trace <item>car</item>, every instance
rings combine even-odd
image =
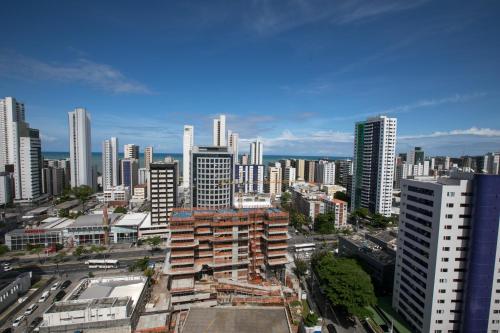
[[[50,294],[50,292],[49,291],[45,291],[42,295],[38,302],[41,303],[45,302],[48,298]]]
[[[331,333],[337,333],[337,331],[333,324],[328,324],[327,327],[328,332]]]
[[[30,324],[28,329],[32,331],[36,329],[41,323],[43,320],[43,318],[41,317],[36,317]]]
[[[69,280],[67,280],[63,282],[61,286],[61,289],[65,289],[71,285],[73,283]]]
[[[15,327],[19,327],[22,321],[23,321],[25,317],[26,316],[22,315],[20,316],[14,320],[12,326]]]
[[[66,294],[66,292],[62,290],[61,290],[55,295],[54,300],[54,302],[60,301]]]
[[[34,303],[32,304],[28,307],[24,313],[24,315],[28,316],[32,314],[36,309],[38,306],[38,305]]]
[[[49,289],[52,291],[54,291],[58,289],[60,284],[59,280],[58,282],[54,283],[52,287]]]
[[[10,266],[4,266],[4,271],[11,271],[12,269],[12,267]]]

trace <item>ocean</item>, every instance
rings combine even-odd
[[[339,159],[349,158],[351,157],[328,156],[306,156],[284,155],[263,155],[264,165],[275,162],[282,159],[302,159],[309,160],[328,159],[332,160]],[[179,167],[182,171],[182,153],[154,153],[153,157],[154,161],[163,161],[165,157],[171,157],[174,159],[179,161]],[[69,152],[42,152],[43,158],[46,159],[53,159],[58,160],[62,159],[69,158]],[[92,152],[92,165],[95,166],[98,172],[101,172],[102,166],[102,153],[98,152]],[[140,167],[144,167],[144,154],[140,152]],[[119,153],[119,158],[123,158],[123,153]]]

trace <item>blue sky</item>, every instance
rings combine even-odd
[[[356,1],[332,1],[297,0],[289,1],[2,1],[2,28],[0,32],[0,96],[13,96],[26,104],[28,122],[41,130],[43,151],[64,151],[68,149],[67,112],[78,106],[86,107],[92,116],[93,151],[99,151],[103,138],[117,136],[122,144],[153,145],[159,152],[178,152],[182,150],[182,125],[195,125],[195,144],[210,144],[212,117],[220,113],[228,115],[227,127],[241,134],[240,151],[248,151],[248,141],[260,137],[264,140],[266,153],[308,155],[352,155],[352,134],[355,122],[377,113],[398,117],[398,151],[408,151],[412,145],[419,145],[432,154],[479,154],[500,149],[500,1]]]

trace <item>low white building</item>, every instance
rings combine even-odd
[[[271,196],[269,193],[253,194],[244,194],[236,194],[233,201],[233,205],[235,209],[246,208],[256,209],[261,208],[268,208],[272,207],[271,200]]]
[[[120,185],[120,186],[109,187],[108,189],[104,190],[102,198],[102,202],[107,203],[114,201],[129,201],[130,199],[130,191],[129,187],[124,186]]]

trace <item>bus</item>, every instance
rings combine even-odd
[[[97,269],[119,268],[119,262],[118,260],[110,259],[93,259],[85,261],[87,262],[84,263],[89,266],[87,267],[90,269],[96,268]]]
[[[300,244],[295,244],[294,246],[294,250],[296,253],[301,252],[314,252],[316,245],[315,243],[302,243]]]

